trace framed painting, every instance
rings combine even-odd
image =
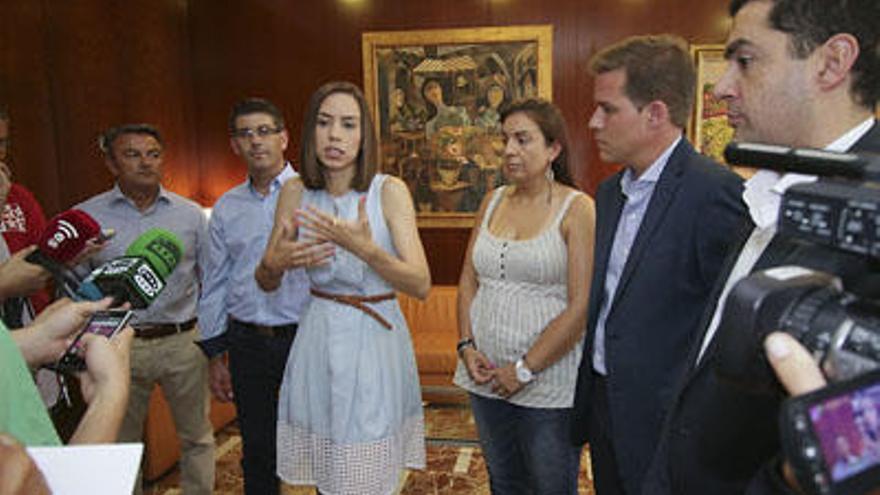
[[[534,96],[552,99],[552,25],[524,26],[362,33],[362,46],[365,94],[373,113],[380,144],[381,171],[404,179],[412,194],[420,227],[469,227],[485,193],[503,182],[501,171],[504,145],[498,114],[504,105],[517,99]]]
[[[694,145],[697,150],[723,163],[723,149],[733,136],[733,129],[727,124],[727,107],[724,101],[716,98],[713,93],[715,84],[721,77],[726,67],[726,61],[723,55],[724,45],[692,45],[691,50],[697,73],[696,90],[696,96],[690,128],[690,135]]]
[[[697,75],[697,89],[692,118],[689,127],[689,134],[696,149],[721,163],[725,163],[723,155],[724,148],[733,139],[734,131],[727,121],[727,106],[725,102],[715,97],[713,93],[716,83],[722,76],[727,66],[727,62],[724,58],[724,45],[692,45],[690,50],[694,59]],[[747,177],[753,174],[753,169],[746,167],[734,167],[732,169],[741,175]]]

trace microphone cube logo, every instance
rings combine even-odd
[[[146,251],[155,255],[164,265],[164,267],[156,267],[162,269],[166,276],[174,269],[182,257],[182,253],[179,246],[170,240],[162,237],[158,237],[145,246]],[[155,262],[157,258],[150,258]]]
[[[138,266],[133,278],[139,289],[151,300],[158,296],[158,295],[164,288],[164,283],[160,277],[154,272],[148,264],[144,263]]]
[[[138,259],[133,257],[126,258],[122,258],[110,261],[100,272],[99,276],[110,276],[122,274],[128,272],[130,268],[138,262]]]
[[[57,249],[66,240],[79,238],[79,233],[72,223],[60,218],[57,223],[57,229],[47,241],[47,245],[53,249]]]

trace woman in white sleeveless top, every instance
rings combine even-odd
[[[409,331],[394,294],[397,290],[424,299],[430,287],[430,274],[415,222],[415,213],[409,191],[401,179],[376,173],[376,142],[368,108],[360,89],[349,83],[327,83],[311,97],[303,128],[300,176],[287,182],[280,193],[273,233],[255,277],[263,290],[274,290],[287,270],[305,266],[310,277],[312,298],[305,309],[289,355],[281,390],[277,430],[277,471],[282,480],[296,485],[316,485],[321,494],[388,494],[395,491],[402,469],[425,467],[424,429],[418,376]]]
[[[493,494],[576,494],[580,452],[570,441],[570,422],[578,367],[582,349],[592,265],[595,213],[592,199],[576,189],[569,170],[565,123],[557,107],[543,100],[531,99],[513,104],[502,113],[502,127],[506,140],[504,173],[509,184],[488,193],[477,215],[459,285],[458,314],[460,337],[458,366],[454,382],[469,392]]]

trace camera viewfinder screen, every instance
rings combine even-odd
[[[862,389],[843,395],[830,398],[810,408],[810,414],[812,425],[821,446],[827,470],[834,482],[842,481],[880,464],[880,384],[872,384]]]

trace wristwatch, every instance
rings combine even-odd
[[[522,383],[525,384],[529,383],[534,380],[535,376],[533,372],[528,368],[523,357],[517,360],[515,364],[515,371],[517,380]]]
[[[463,350],[468,347],[472,347],[472,348],[476,349],[475,341],[471,338],[466,338],[461,340],[457,343],[456,350],[459,357],[463,357]]]

